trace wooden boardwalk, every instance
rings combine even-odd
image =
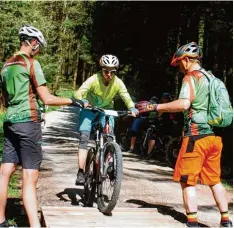
[[[42,206],[42,226],[51,228],[60,227],[128,227],[184,227],[177,221],[170,217],[166,219],[164,218],[168,216],[163,216],[154,208],[115,208],[112,213],[112,214],[108,216],[103,214],[96,208],[70,207],[44,206]]]

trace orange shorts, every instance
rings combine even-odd
[[[202,184],[211,185],[215,184],[220,183],[220,178],[221,170],[220,165],[221,153],[223,145],[222,142],[222,138],[218,136],[210,135],[199,135],[195,136],[191,136],[183,138],[183,140],[177,160],[174,172],[173,179],[175,181],[183,182],[189,185],[196,185],[199,177]]]

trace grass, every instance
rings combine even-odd
[[[233,187],[232,183],[228,182],[230,181],[222,180],[222,183],[225,188],[227,191],[231,191],[233,188]]]

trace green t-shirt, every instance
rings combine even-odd
[[[120,79],[116,76],[114,76],[112,80],[108,86],[103,85],[102,77],[100,73],[97,73],[92,76],[85,81],[78,90],[75,94],[76,98],[79,99],[84,99],[88,100],[91,105],[101,107],[99,108],[113,109],[114,102],[113,101],[114,97],[118,94],[124,102],[128,109],[135,107],[135,106],[122,80]]]
[[[18,123],[23,122],[27,122],[32,121],[39,122],[41,117],[40,107],[39,107],[37,95],[36,88],[46,83],[46,81],[40,65],[38,61],[30,57],[24,52],[17,52],[5,63],[1,72],[1,77],[3,88],[3,96],[7,110],[5,117],[4,122]]]
[[[179,99],[188,99],[191,103],[190,108],[184,112],[184,134],[185,136],[209,134],[213,133],[212,128],[207,122],[207,116],[209,92],[209,83],[205,76],[199,71],[192,71],[183,78],[181,90],[179,95]]]

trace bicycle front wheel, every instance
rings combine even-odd
[[[114,142],[108,142],[104,149],[104,172],[102,178],[100,175],[100,181],[98,185],[98,193],[97,202],[99,210],[103,213],[108,214],[113,210],[117,203],[119,196],[123,174],[123,166],[122,153],[120,148],[118,144]]]
[[[169,167],[173,168],[174,169],[177,159],[180,149],[182,141],[182,137],[175,137],[177,138],[172,138],[169,142],[166,148],[166,159],[169,165]]]
[[[95,181],[96,175],[96,169],[95,158],[94,149],[92,148],[88,151],[87,160],[86,158],[85,175],[84,194],[84,206],[89,207],[93,207],[93,204],[95,199],[96,187],[96,179]]]

